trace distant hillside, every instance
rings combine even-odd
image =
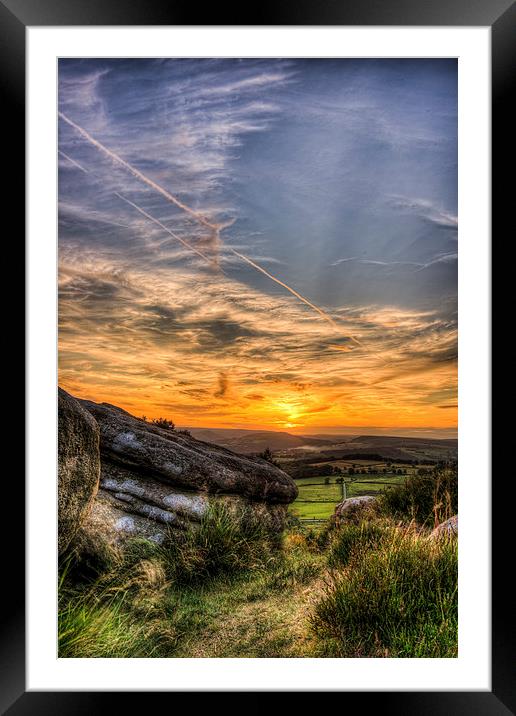
[[[457,458],[457,439],[441,439],[376,435],[347,436],[327,435],[322,436],[296,435],[287,432],[259,430],[206,428],[188,428],[192,435],[196,439],[216,444],[242,454],[261,453],[268,447],[272,451],[286,453],[300,459],[309,458],[310,463],[319,459],[344,458],[349,455],[357,458],[363,455],[365,460],[372,454],[386,460],[410,461],[425,460],[453,460]]]
[[[334,457],[339,458],[353,457],[357,459],[361,456],[369,460],[371,455],[380,456],[385,460],[408,461],[423,461],[456,460],[458,453],[458,439],[441,439],[410,437],[363,435],[344,443],[335,443],[329,446],[321,447],[318,453],[324,458]]]
[[[199,440],[211,442],[230,449],[235,452],[246,454],[262,452],[268,447],[274,452],[307,446],[322,447],[331,445],[333,441],[314,437],[293,435],[287,432],[267,431],[257,431],[241,429],[194,428],[188,428],[193,437]]]
[[[354,444],[360,443],[364,443],[368,445],[390,445],[405,446],[409,447],[419,445],[434,445],[439,444],[448,447],[457,447],[458,443],[457,438],[428,438],[416,437],[396,436],[374,435],[362,435],[352,439],[350,442]]]

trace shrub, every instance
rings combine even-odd
[[[355,527],[350,527],[346,537],[341,536],[334,553],[334,562],[344,560],[346,567],[334,570],[327,584],[324,597],[316,607],[311,623],[318,635],[330,642],[335,656],[346,657],[455,657],[457,653],[457,541],[434,542],[420,536],[413,530],[388,529],[382,534],[368,526],[357,532]]]
[[[166,418],[160,417],[152,420],[152,423],[157,426],[166,429],[173,430],[175,429],[175,425],[173,421]]]
[[[456,465],[440,464],[430,474],[421,474],[408,476],[402,484],[388,488],[382,495],[380,501],[383,508],[386,513],[398,519],[409,521],[414,520],[421,524],[428,526],[435,526],[458,512],[458,478]]]

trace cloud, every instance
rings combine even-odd
[[[357,257],[350,257],[348,258],[341,258],[335,261],[330,264],[332,266],[337,266],[341,264],[346,263],[355,262],[359,264],[377,266],[383,266],[387,267],[396,266],[410,266],[419,267],[423,265],[417,262],[405,261],[387,261],[375,260],[361,259]]]
[[[442,254],[435,256],[432,260],[427,263],[422,265],[418,270],[419,271],[427,269],[438,264],[450,264],[454,263],[458,261],[458,253],[448,253],[446,254]]]
[[[392,195],[389,199],[389,203],[395,209],[418,216],[431,223],[446,228],[456,229],[458,226],[458,219],[456,215],[444,209],[429,199],[414,198]]]
[[[66,122],[59,126],[60,157],[59,254],[60,381],[78,395],[111,402],[151,417],[168,412],[178,424],[280,427],[303,420],[308,425],[357,425],[401,422],[407,425],[451,424],[455,412],[437,406],[451,404],[456,377],[456,255],[452,161],[444,162],[452,125],[453,94],[447,93],[440,65],[434,63],[430,82],[422,65],[411,61],[402,90],[388,64],[285,60],[108,60],[60,61],[60,109],[135,169],[136,175],[85,140]],[[215,271],[202,254],[210,255],[214,239],[220,240],[220,271]],[[256,267],[280,265],[281,284]],[[212,228],[233,218],[238,221],[215,238]],[[176,203],[140,180],[138,172],[162,188]],[[424,199],[410,199],[412,185],[416,187]]]
[[[82,396],[102,399],[152,415],[163,410],[162,387],[166,383],[175,421],[201,424],[221,414],[219,408],[205,399],[210,395],[219,400],[228,396],[231,375],[231,400],[225,413],[225,424],[250,425],[247,403],[259,406],[262,419],[278,419],[278,426],[288,411],[278,404],[301,394],[304,402],[298,411],[305,421],[327,414],[331,425],[352,417],[377,406],[400,413],[399,402],[402,395],[414,414],[428,415],[427,394],[454,384],[456,326],[432,312],[414,312],[370,306],[344,312],[340,319],[347,330],[356,332],[375,352],[357,346],[350,352],[335,351],[331,329],[291,298],[271,298],[220,276],[207,284],[193,279],[196,273],[179,275],[172,269],[148,272],[136,267],[126,271],[76,255],[82,271],[61,264],[60,337],[60,380]],[[422,372],[434,376],[413,386],[410,377]],[[387,367],[375,351],[390,362]],[[213,389],[213,374],[217,375],[217,387]],[[214,316],[206,317],[207,306]],[[250,384],[257,388],[248,394]],[[339,347],[347,346],[344,337]]]
[[[218,389],[213,393],[214,397],[220,398],[225,397],[228,391],[229,387],[229,381],[226,373],[221,372],[218,377]]]

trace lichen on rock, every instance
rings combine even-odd
[[[83,408],[79,402],[60,387],[58,393],[58,552],[63,554],[72,542],[92,505],[98,489],[100,472],[99,428],[95,419]]]

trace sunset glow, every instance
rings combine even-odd
[[[445,60],[358,61],[218,60],[60,60],[59,193],[59,383],[73,395],[119,406],[138,416],[171,418],[178,426],[268,429],[304,433],[353,427],[455,429],[457,425],[457,315],[456,62]]]

